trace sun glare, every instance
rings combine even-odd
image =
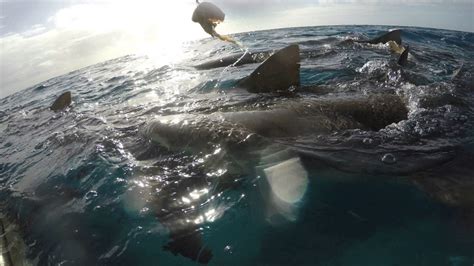
[[[206,36],[197,24],[191,21],[191,16],[196,4],[192,1],[169,1],[165,3],[161,1],[113,1],[94,4],[77,5],[59,11],[52,19],[57,29],[65,30],[86,31],[95,34],[103,34],[109,32],[121,32],[122,37],[118,46],[122,48],[124,53],[131,53],[146,54],[159,61],[174,61],[179,60],[182,53],[182,42],[192,40]]]
[[[128,31],[134,35],[137,41],[137,52],[148,55],[160,61],[167,61],[178,60],[181,58],[183,42],[199,38],[204,37],[199,26],[192,22],[190,18],[194,7],[193,2],[185,1],[169,1],[165,3],[156,1],[145,1],[137,3],[131,2],[126,4],[122,7],[132,11],[129,19],[134,23],[123,26]]]

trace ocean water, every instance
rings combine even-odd
[[[191,42],[154,56],[130,55],[94,65],[49,80],[0,100],[0,213],[18,226],[27,247],[27,259],[38,265],[194,265],[198,263],[162,248],[170,241],[169,226],[163,223],[163,212],[170,213],[173,222],[187,224],[213,254],[210,265],[474,265],[474,142],[474,96],[473,83],[474,63],[474,33],[418,28],[402,28],[403,42],[411,48],[408,65],[402,68],[396,65],[397,56],[389,51],[388,46],[353,43],[345,40],[374,38],[391,28],[380,26],[332,26],[283,29],[237,34],[233,36],[254,53],[280,49],[289,44],[298,43],[302,52],[301,84],[332,88],[331,92],[322,96],[306,91],[298,93],[298,97],[334,99],[381,93],[401,96],[408,109],[408,118],[379,130],[336,130],[330,134],[307,134],[301,137],[270,140],[301,156],[298,170],[304,172],[308,181],[303,196],[291,204],[291,215],[280,214],[274,220],[267,214],[275,208],[270,204],[258,156],[237,156],[238,148],[227,148],[219,143],[205,143],[216,150],[170,149],[152,141],[143,129],[156,118],[182,114],[206,115],[243,109],[270,108],[275,103],[292,100],[292,96],[250,94],[235,87],[236,82],[253,71],[258,63],[197,71],[193,66],[205,61],[243,52],[236,46],[210,39]],[[55,113],[48,108],[59,94],[72,91],[73,105],[64,111]]]

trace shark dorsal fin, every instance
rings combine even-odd
[[[53,111],[59,111],[69,106],[70,106],[71,102],[72,102],[71,97],[71,93],[72,92],[68,91],[59,96],[55,101],[50,108]]]
[[[408,45],[407,45],[402,53],[399,58],[397,63],[401,66],[405,66],[406,65],[408,61],[409,47]]]
[[[393,30],[383,35],[368,41],[368,43],[373,44],[377,44],[381,43],[384,44],[390,41],[393,41],[400,45],[402,44],[401,34],[401,30]]]
[[[282,91],[288,91],[289,88],[300,85],[300,51],[298,45],[294,44],[286,47],[280,50],[271,56],[266,60],[249,76],[241,80],[238,84],[239,87],[245,88],[250,92],[258,93]]]

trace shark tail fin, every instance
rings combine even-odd
[[[294,44],[286,47],[280,50],[271,56],[266,60],[249,76],[243,79],[237,84],[239,87],[246,88],[249,92],[258,93],[282,91],[287,91],[293,87],[298,87],[300,84],[300,52],[298,44]]]
[[[400,45],[402,44],[401,34],[401,30],[394,30],[377,37],[366,42],[372,44],[377,44],[382,43],[384,44],[390,41],[393,41]]]
[[[409,47],[408,45],[407,45],[402,53],[399,58],[397,63],[401,66],[405,66],[406,65],[408,61]]]

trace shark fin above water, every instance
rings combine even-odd
[[[406,65],[408,61],[409,47],[408,45],[407,45],[402,53],[399,58],[397,63],[401,66],[405,66]]]
[[[71,97],[71,93],[72,92],[68,91],[59,96],[55,101],[50,108],[53,111],[59,111],[69,106],[70,106],[71,102],[72,102]]]
[[[286,47],[280,50],[267,59],[252,73],[247,77],[238,82],[237,86],[239,87],[246,88],[249,92],[258,93],[286,91],[292,87],[299,87],[300,83],[300,50],[298,45],[294,44]]]

